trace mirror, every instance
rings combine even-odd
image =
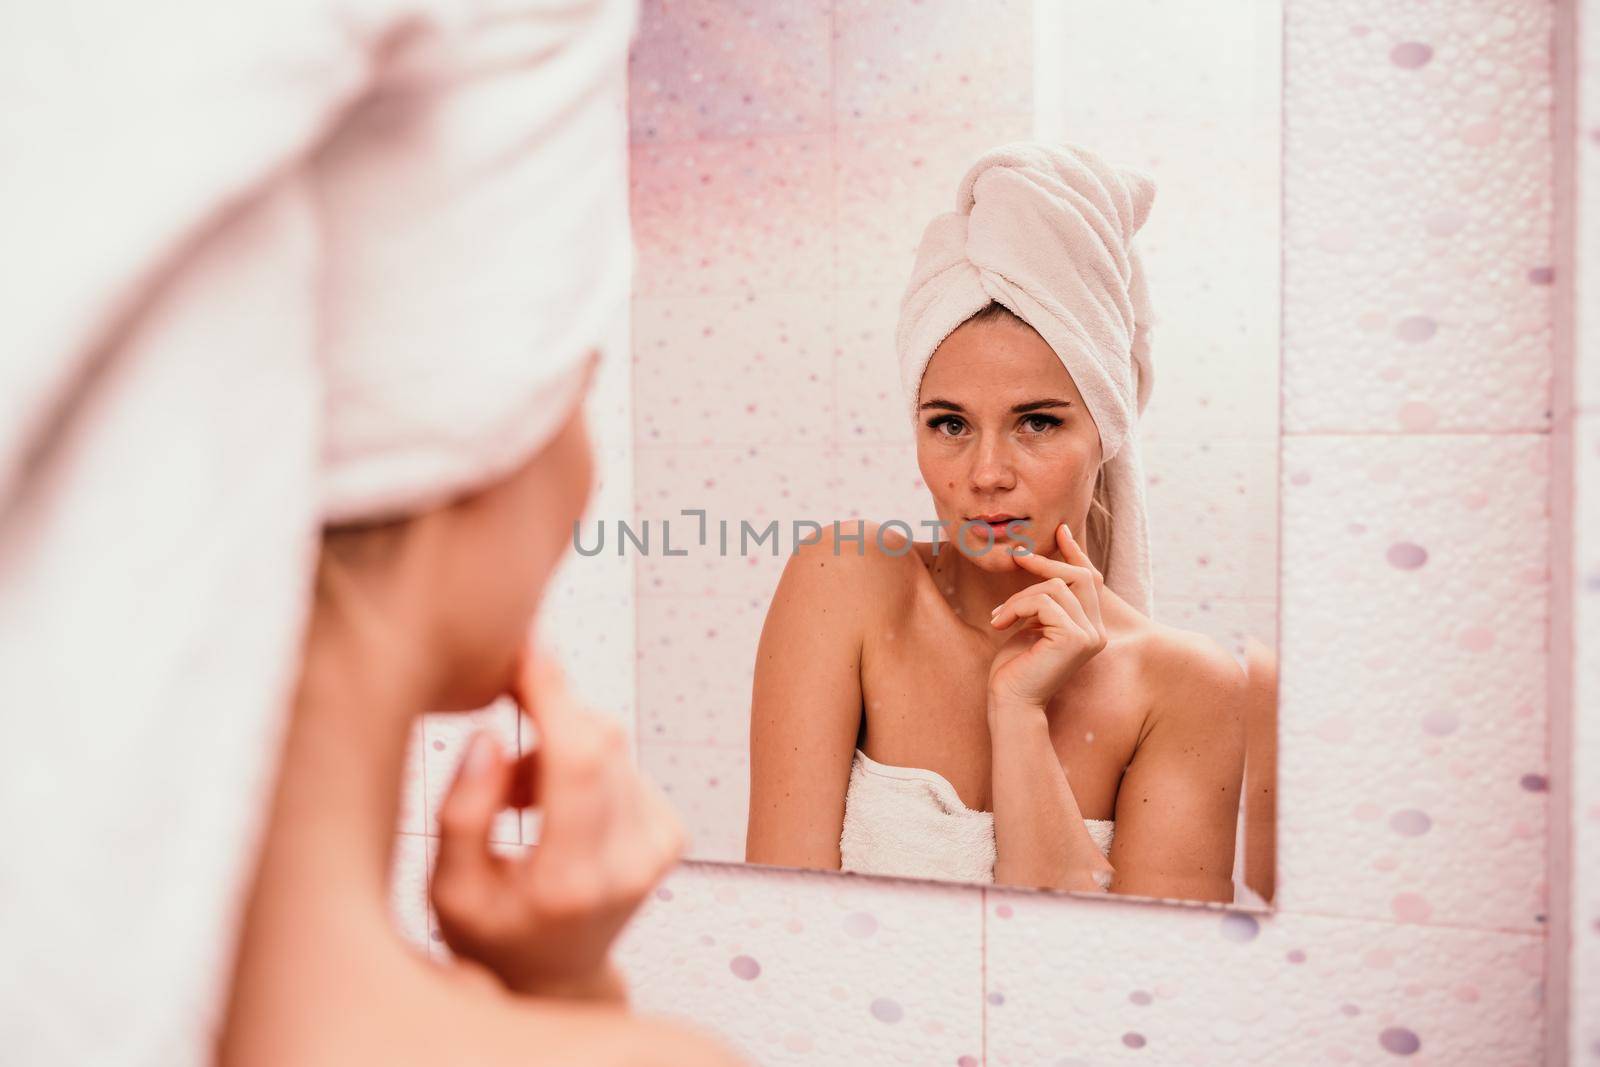
[[[1269,908],[1274,894],[1278,510],[1279,32],[1259,4],[1145,12],[1144,5],[998,4],[975,22],[960,4],[939,3],[714,15],[647,3],[630,65],[633,211],[638,256],[633,321],[635,515],[586,521],[575,537],[579,553],[627,553],[637,560],[637,758],[679,808],[697,859]],[[1049,146],[1046,156],[989,157],[953,237],[928,226],[960,205],[957,187],[986,152],[1020,143]],[[1007,551],[1020,541],[1036,551],[1021,564]]]

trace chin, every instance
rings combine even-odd
[[[516,655],[512,651],[499,665],[475,664],[452,677],[437,706],[431,710],[447,712],[467,712],[484,708],[510,693],[515,679]]]

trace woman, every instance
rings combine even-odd
[[[682,831],[664,800],[633,769],[622,729],[573,703],[551,662],[522,648],[529,621],[589,494],[592,464],[580,404],[573,404],[550,442],[511,475],[450,504],[390,522],[332,528],[324,536],[303,665],[265,846],[246,918],[219,1060],[222,1064],[493,1063],[728,1064],[736,1061],[722,1047],[686,1027],[625,1014],[626,992],[607,958],[612,939],[682,851]],[[388,873],[406,743],[424,709],[473,709],[509,690],[539,731],[534,759],[511,760],[483,733],[474,738],[440,812],[440,842],[430,895],[453,958],[443,966],[415,953],[389,918]],[[497,811],[533,802],[542,810],[541,842],[515,862],[492,853],[488,834]]]
[[[626,67],[636,2],[239,3],[35,6],[0,37],[19,108],[1,130],[8,291],[28,293],[0,322],[0,697],[11,742],[0,756],[0,808],[33,813],[0,854],[7,967],[0,969],[0,1041],[10,1062],[122,1064],[721,1063],[730,1057],[693,1031],[627,1015],[606,953],[619,927],[680,848],[677,828],[602,719],[573,705],[545,665],[518,650],[591,480],[580,410],[592,352],[628,310]],[[404,742],[423,710],[480,706],[509,689],[540,727],[534,759],[516,766],[480,739],[444,805],[432,898],[454,958],[442,966],[409,948],[391,925],[387,887]],[[515,865],[489,853],[486,827],[496,809],[532,800],[543,812],[544,843]]]
[[[917,418],[917,460],[950,543],[922,543],[875,526],[805,547],[786,566],[763,630],[756,667],[751,733],[752,787],[746,858],[758,862],[1064,889],[1227,901],[1235,898],[1231,875],[1244,753],[1242,670],[1213,640],[1150,620],[1141,472],[1132,428],[1150,390],[1148,304],[1141,265],[1130,244],[1154,197],[1148,178],[1109,166],[1082,148],[1018,144],[987,152],[963,178],[957,211],[937,217],[925,232],[897,331],[903,378]]]

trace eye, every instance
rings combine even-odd
[[[959,436],[964,424],[958,416],[952,415],[944,415],[929,419],[927,425],[936,431],[938,435],[950,437]]]
[[[1025,426],[1029,426],[1034,433],[1044,433],[1062,424],[1062,418],[1046,414],[1034,413],[1025,416],[1022,421]]]

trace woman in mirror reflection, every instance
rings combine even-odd
[[[1240,663],[1216,641],[1151,619],[1150,565],[1137,422],[1152,388],[1149,299],[1134,236],[1148,217],[1155,186],[1145,174],[1110,164],[1080,146],[1015,142],[981,155],[959,183],[957,207],[927,225],[900,308],[896,342],[920,470],[941,527],[929,541],[913,541],[898,527],[850,524],[793,554],[777,587],[759,642],[753,694],[748,861],[1028,887],[1218,901],[1253,898],[1234,872],[1250,681]]]

